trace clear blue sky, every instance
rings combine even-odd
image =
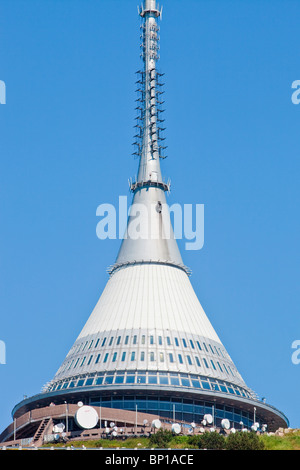
[[[184,261],[193,271],[191,281],[208,316],[247,384],[288,416],[292,427],[300,427],[299,392],[300,365],[291,363],[292,341],[300,339],[299,248],[300,159],[299,150],[300,107],[291,102],[291,83],[300,78],[299,31],[299,0],[164,0],[163,20],[161,24],[161,68],[166,74],[166,114],[168,158],[162,165],[164,175],[172,179],[170,202],[205,204],[205,245],[199,252],[181,251]],[[140,68],[138,0],[0,0],[0,79],[6,82],[8,103],[0,106],[1,204],[0,258],[1,314],[0,340],[6,343],[7,363],[0,366],[0,432],[11,422],[11,409],[24,397],[36,394],[54,375],[94,307],[108,279],[106,268],[114,262],[120,241],[100,241],[96,236],[96,207],[103,202],[116,204],[120,195],[128,195],[128,179],[137,173],[137,161],[131,156],[135,110],[135,71]]]

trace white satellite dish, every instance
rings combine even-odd
[[[196,425],[193,421],[191,424],[192,429],[193,428],[197,427],[196,426]]]
[[[230,423],[228,419],[222,419],[221,424],[222,428],[226,430],[229,430],[230,428]]]
[[[202,427],[200,427],[199,430],[200,433],[204,433],[205,431],[206,430]]]
[[[118,427],[116,426],[115,425],[113,429],[116,433],[118,431]]]
[[[116,437],[117,436],[117,432],[115,431],[113,431],[112,434],[113,437]]]
[[[216,431],[217,430],[213,427],[212,426],[209,430],[211,433]]]
[[[78,407],[82,407],[83,406],[83,402],[81,401],[80,400],[77,404]]]
[[[236,429],[235,428],[231,428],[230,432],[234,434],[236,431]]]
[[[176,423],[172,424],[172,432],[176,433],[174,434],[179,434],[181,432],[181,428],[180,424]]]
[[[110,422],[110,426],[112,429],[115,425],[115,423],[114,422]]]
[[[251,427],[251,430],[255,432],[256,432],[258,428],[257,427],[254,423]]]
[[[213,422],[213,418],[211,414],[205,414],[204,416],[204,420],[208,423],[206,424],[212,424]]]
[[[207,423],[207,422],[204,418],[201,423],[201,424],[205,426]]]
[[[88,406],[82,406],[76,411],[75,416],[75,421],[78,426],[84,429],[91,429],[95,427],[97,425],[98,421],[98,414],[96,410],[92,407]]]
[[[195,431],[194,430],[192,427],[188,429],[188,433],[191,434]]]
[[[108,434],[109,434],[110,430],[107,426],[105,429],[105,433]]]
[[[242,431],[243,432],[248,432],[248,429],[247,428],[243,428]]]
[[[59,424],[54,425],[53,430],[54,433],[62,433],[64,431],[65,427],[66,426],[62,423],[57,423]]]
[[[152,427],[156,429],[160,429],[161,425],[161,424],[160,420],[156,419],[157,420],[153,420],[151,426]]]
[[[143,424],[145,427],[148,423],[148,420],[146,419],[143,420]]]

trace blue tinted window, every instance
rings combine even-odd
[[[187,360],[189,365],[192,365],[192,361],[189,355],[187,355]]]
[[[117,353],[115,352],[113,355],[112,362],[115,362],[117,357]]]
[[[112,375],[110,376],[106,376],[105,383],[106,384],[112,384],[114,376]]]
[[[187,346],[186,342],[184,338],[182,338],[182,341],[185,348],[187,347]]]
[[[194,349],[194,345],[192,340],[190,340],[191,347]]]
[[[126,379],[126,383],[134,383],[135,381],[135,375],[127,375]]]
[[[175,337],[175,345],[178,346],[179,346],[179,343],[178,338]]]
[[[168,385],[169,381],[168,382],[168,377],[166,376],[161,376],[161,374],[159,378],[160,384],[164,384]]]
[[[142,383],[142,384],[146,383],[146,375],[138,375],[137,378],[137,383]]]
[[[99,362],[101,355],[102,354],[98,354],[96,359],[95,364],[97,364]]]
[[[152,375],[149,375],[148,378],[148,384],[156,384],[157,382],[157,376],[155,375],[156,376]]]
[[[206,389],[210,389],[210,386],[208,382],[202,381],[201,383],[203,388]]]
[[[172,385],[177,385],[181,384],[179,383],[179,379],[176,375],[176,378],[175,376],[171,376],[170,379]]]
[[[116,375],[115,382],[117,384],[122,384],[124,381],[124,375],[118,375],[117,377]]]
[[[192,386],[196,388],[200,388],[200,385],[199,380],[192,379]]]
[[[208,364],[205,358],[203,358],[204,363],[207,368],[209,368]]]
[[[180,363],[183,364],[183,362],[181,354],[178,354],[178,358]]]
[[[86,380],[85,386],[92,385],[94,380],[94,378],[90,378]]]
[[[126,352],[123,352],[122,354],[121,361],[124,362],[126,357]]]
[[[104,359],[104,361],[102,362],[106,363],[108,358],[109,353],[106,353]]]
[[[134,361],[135,359],[135,354],[134,350],[131,354],[131,361]]]
[[[190,382],[188,378],[182,378],[181,376],[181,382],[182,386],[190,387]]]
[[[101,346],[103,347],[106,341],[106,338],[104,338]]]
[[[169,360],[172,364],[174,362],[173,355],[172,353],[169,353]]]
[[[198,340],[197,342],[196,342],[199,349],[200,350],[202,350],[201,346]]]
[[[103,376],[100,377],[99,376],[96,380],[96,384],[98,385],[101,385],[103,382]]]

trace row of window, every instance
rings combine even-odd
[[[133,335],[130,339],[130,335],[125,335],[123,343],[122,336],[116,336],[118,337],[111,336],[109,340],[105,337],[101,339],[99,337],[94,343],[94,340],[86,341],[81,343],[74,348],[73,354],[77,354],[86,350],[95,349],[101,344],[101,348],[107,345],[109,346],[130,345],[138,345],[138,335]],[[200,341],[191,339],[181,338],[174,337],[174,343],[176,347],[180,347],[180,340],[183,347],[187,349],[189,345],[194,351],[197,347],[199,351],[204,351],[208,353],[215,354],[221,357],[225,357],[224,353],[220,347],[218,348],[209,344],[208,345],[204,342],[200,343]],[[162,347],[164,339],[162,335],[158,335],[157,338],[153,335],[149,335],[149,344],[152,345],[156,344]],[[172,346],[172,341],[170,336],[166,336],[165,341],[167,346]],[[141,335],[140,342],[141,346],[146,344],[146,335]]]
[[[139,359],[142,363],[146,359],[144,350],[140,352],[138,358],[137,351],[124,351],[122,352],[107,352],[103,354],[99,353],[96,355],[85,356],[69,361],[61,372],[79,367],[83,367],[85,365],[89,366],[93,361],[95,365],[101,362],[106,365],[110,358],[112,363],[116,362],[120,355],[120,361],[124,362],[128,359],[127,356],[129,356],[129,361],[134,362]],[[181,354],[177,354],[177,359],[179,364],[184,364],[184,359],[189,366],[195,365],[200,368],[202,360],[206,369],[212,368],[213,370],[235,376],[233,369],[227,363],[227,367],[223,362],[222,367],[218,360],[210,360],[203,357],[201,359],[197,356],[192,357],[188,353],[185,357]],[[153,351],[149,351],[149,358],[150,362],[155,362],[156,360],[160,363],[164,363],[166,354],[170,364],[174,363],[176,359],[174,353],[157,352],[158,357],[156,359],[156,353]]]
[[[58,391],[56,390],[85,386],[114,385],[131,384],[166,385],[173,386],[188,387],[219,392],[228,393],[234,395],[251,398],[250,393],[244,389],[228,382],[197,375],[181,373],[144,372],[127,372],[123,372],[98,374],[93,376],[87,376],[71,379],[54,384],[49,391]]]

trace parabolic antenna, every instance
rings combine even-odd
[[[212,424],[213,422],[213,418],[211,414],[205,414],[204,416],[204,420],[208,423],[206,424]]]
[[[77,403],[78,407],[82,407],[83,406],[83,402],[81,401],[80,401]]]
[[[172,432],[176,433],[174,434],[179,434],[181,432],[181,428],[180,424],[176,423],[172,424]]]
[[[221,424],[222,428],[228,430],[230,429],[230,423],[228,419],[222,419]]]
[[[53,431],[55,433],[62,433],[64,431],[65,427],[66,426],[62,423],[60,423],[55,425],[54,424]]]
[[[77,411],[75,415],[75,421],[78,426],[84,429],[91,429],[95,427],[97,425],[98,421],[98,415],[97,411],[93,408],[89,406],[81,406]]]
[[[156,419],[157,420],[153,420],[151,426],[152,427],[156,429],[160,429],[161,425],[161,424],[160,420]]]

